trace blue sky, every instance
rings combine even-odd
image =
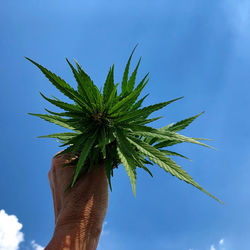
[[[199,1],[195,0],[165,1],[69,1],[28,0],[24,1],[2,1],[0,12],[0,46],[1,52],[0,69],[2,94],[0,100],[2,116],[1,127],[0,222],[0,250],[40,250],[47,245],[53,234],[54,224],[53,203],[47,176],[53,155],[60,150],[58,143],[52,139],[38,139],[37,136],[65,131],[58,127],[26,113],[45,113],[44,108],[52,109],[50,104],[40,97],[39,91],[48,96],[53,95],[59,98],[64,98],[59,92],[24,56],[30,57],[59,75],[76,88],[76,84],[64,57],[72,61],[76,58],[98,87],[103,85],[110,66],[115,63],[115,82],[120,82],[125,65],[134,46],[138,43],[131,65],[133,70],[141,55],[142,59],[137,78],[137,83],[149,71],[149,82],[142,94],[151,93],[145,101],[145,106],[183,96],[185,97],[154,114],[165,117],[151,125],[158,128],[205,111],[205,113],[186,129],[182,131],[182,135],[215,139],[210,143],[217,151],[190,144],[177,145],[172,148],[192,159],[193,162],[174,158],[193,178],[207,190],[226,203],[225,207],[198,190],[165,172],[157,166],[151,167],[154,178],[138,169],[137,197],[134,198],[129,180],[122,166],[116,171],[112,180],[113,191],[110,195],[109,207],[98,250],[239,250],[250,250],[250,244],[250,187],[249,129],[250,123],[249,113],[250,101],[249,95],[250,63],[250,1]]]

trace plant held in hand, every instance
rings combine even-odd
[[[122,163],[126,170],[131,182],[134,195],[135,195],[136,173],[136,167],[144,169],[152,176],[150,171],[144,164],[157,164],[167,172],[192,185],[204,192],[218,201],[223,203],[205,190],[189,176],[187,172],[178,165],[168,156],[178,156],[188,158],[178,153],[163,148],[176,144],[184,142],[193,143],[212,148],[198,140],[209,140],[207,139],[185,137],[177,132],[185,128],[199,116],[204,112],[194,116],[158,129],[153,128],[146,125],[162,117],[147,119],[150,114],[183,97],[145,107],[141,107],[143,101],[148,95],[138,100],[141,92],[149,81],[147,78],[148,74],[135,86],[136,75],[141,59],[130,77],[128,77],[131,58],[137,45],[136,45],[131,54],[127,63],[123,76],[121,87],[121,92],[118,96],[117,90],[118,84],[114,84],[114,64],[110,69],[107,76],[102,93],[94,84],[90,78],[76,61],[76,68],[66,59],[73,73],[78,85],[77,91],[62,79],[41,65],[28,58],[27,59],[37,66],[42,72],[57,89],[74,102],[74,104],[66,103],[56,98],[52,99],[45,96],[41,93],[42,97],[54,105],[64,110],[66,112],[58,113],[44,109],[51,114],[40,114],[28,113],[68,129],[73,130],[73,132],[58,133],[39,137],[44,137],[57,138],[61,144],[60,147],[69,146],[57,155],[71,152],[70,162],[64,166],[76,164],[73,178],[65,191],[69,188],[73,187],[80,177],[79,175],[91,170],[94,166],[101,162],[105,163],[106,174],[111,191],[111,176],[113,176],[113,168]]]

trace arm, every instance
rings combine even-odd
[[[108,207],[108,185],[104,166],[100,165],[89,173],[81,177],[72,188],[65,192],[64,191],[67,186],[73,178],[74,170],[75,166],[68,166],[64,168],[62,166],[69,158],[69,154],[65,154],[58,157],[54,157],[52,160],[52,166],[48,174],[48,175],[53,197],[55,217],[55,230],[52,238],[45,250],[95,250],[97,247],[100,235],[102,230],[102,226]]]

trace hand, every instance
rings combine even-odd
[[[64,192],[69,183],[71,182],[74,175],[75,166],[70,166],[62,167],[64,163],[69,162],[70,157],[70,153],[69,153],[58,156],[54,156],[52,160],[52,166],[48,174],[48,176],[52,192],[55,216],[55,228],[54,235],[50,243],[46,249],[96,249],[102,229],[102,225],[107,212],[108,204],[108,184],[105,172],[104,164],[100,164],[96,169],[95,167],[89,172],[80,177],[73,187]]]

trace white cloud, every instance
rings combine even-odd
[[[214,246],[215,245],[211,245],[210,250],[216,250]]]
[[[219,242],[220,245],[223,245],[224,243],[224,239],[222,238]]]
[[[224,244],[224,238],[221,238],[218,243],[218,245],[215,249],[215,245],[214,244],[210,246],[210,250],[218,250],[216,249],[220,250],[225,250],[224,246],[223,248]]]
[[[41,246],[34,242],[36,241],[32,240],[31,243],[32,246],[34,250],[44,250],[44,247]]]
[[[18,218],[14,215],[8,215],[3,209],[1,210],[0,211],[0,250],[15,250],[19,249],[19,245],[23,240],[24,242],[24,234],[20,231],[23,227],[21,223],[18,222]]]
[[[4,209],[0,210],[0,250],[18,250],[19,248],[20,243],[24,241],[24,234],[21,230],[23,226],[19,221],[18,223],[18,218],[14,215],[8,215]],[[41,250],[45,249],[43,247],[39,245],[33,240],[32,242],[31,240],[31,245],[34,250]]]

